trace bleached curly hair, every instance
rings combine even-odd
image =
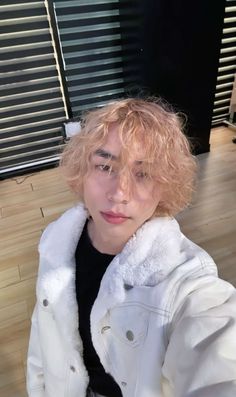
[[[125,167],[130,153],[139,144],[144,150],[149,174],[161,185],[162,197],[153,216],[172,216],[178,213],[190,203],[194,187],[196,172],[196,160],[192,154],[189,142],[183,132],[183,122],[179,115],[173,111],[171,107],[159,99],[145,99],[129,98],[115,101],[103,107],[89,112],[82,117],[82,131],[70,139],[62,155],[60,165],[63,173],[70,187],[76,194],[79,200],[83,201],[83,181],[88,172],[91,155],[105,143],[109,132],[109,127],[115,123],[118,127],[118,132],[122,145],[122,162]]]

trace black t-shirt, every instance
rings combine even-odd
[[[105,371],[93,346],[91,338],[90,325],[90,315],[93,304],[97,296],[100,286],[101,280],[109,264],[114,257],[113,255],[103,254],[96,250],[91,243],[87,231],[87,224],[86,224],[83,231],[77,246],[75,257],[76,259],[76,294],[79,312],[79,331],[82,339],[84,351],[84,362],[90,378],[89,386],[93,391],[108,397],[122,397],[122,394],[118,385],[110,375],[105,373]]]

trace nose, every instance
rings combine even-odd
[[[129,186],[128,177],[124,175],[117,175],[113,180],[111,185],[108,191],[107,196],[108,200],[117,203],[127,204],[129,202],[130,196],[130,191]]]

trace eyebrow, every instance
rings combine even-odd
[[[97,149],[94,153],[94,155],[96,155],[103,158],[111,160],[117,160],[118,158],[118,157],[103,149]],[[135,160],[135,164],[137,165],[141,165],[145,162],[141,160],[137,160],[136,162]]]
[[[117,160],[117,157],[109,152],[106,151],[102,149],[97,149],[94,154],[106,159],[115,160]]]

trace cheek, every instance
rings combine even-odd
[[[104,195],[105,189],[104,184],[101,184],[98,179],[91,176],[84,180],[83,189],[83,197],[85,205],[89,206],[89,205],[93,204],[95,207],[97,202],[104,197]]]
[[[146,190],[140,191],[138,195],[137,194],[137,199],[142,207],[148,209],[149,207],[150,211],[154,208],[154,210],[155,210],[159,203],[161,198],[161,190],[154,187],[153,187]]]
[[[94,200],[95,190],[94,184],[91,183],[90,180],[86,180],[84,181],[83,190],[83,195],[85,204],[87,205],[92,201]]]
[[[159,200],[155,200],[151,199],[153,200],[148,200],[144,202],[142,206],[140,206],[140,216],[142,223],[152,218],[153,217],[157,207],[159,203]]]
[[[142,207],[143,211],[143,214],[146,215],[147,218],[152,217],[152,216],[155,211],[159,201],[158,202],[153,200],[148,200],[150,201],[146,201]]]

